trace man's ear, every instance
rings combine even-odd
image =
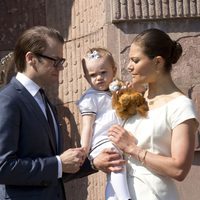
[[[26,63],[30,64],[29,65],[34,67],[36,64],[37,60],[35,56],[32,52],[31,53],[30,51],[26,53],[25,56]]]

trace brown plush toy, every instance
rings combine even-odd
[[[124,82],[117,79],[110,84],[109,88],[112,93],[112,106],[115,110],[117,114],[121,119],[125,120],[134,115],[138,113],[139,114],[143,117],[145,117],[149,109],[147,103],[145,99],[141,93],[136,91],[132,88],[126,87],[125,83]]]

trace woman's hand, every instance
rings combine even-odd
[[[108,134],[108,135],[111,141],[117,145],[122,151],[128,154],[132,154],[133,153],[136,146],[137,141],[136,140],[133,135],[132,135],[121,126],[119,125],[114,125],[109,129]]]
[[[112,171],[113,172],[120,172],[122,170],[125,163],[125,162],[117,152],[110,149],[104,149],[98,156],[94,158],[93,163],[96,169],[97,168],[99,170],[104,171],[102,172],[108,173]]]

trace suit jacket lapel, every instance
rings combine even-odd
[[[53,152],[56,154],[56,144],[55,144],[51,134],[50,132],[50,128],[46,119],[43,113],[35,99],[32,96],[20,82],[15,78],[14,77],[11,81],[11,82],[14,86],[18,92],[21,96],[21,99],[25,104],[31,111],[31,113],[34,113],[35,115],[41,123],[42,123],[45,130],[45,131],[48,135]]]

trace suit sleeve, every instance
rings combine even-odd
[[[14,99],[6,95],[1,93],[0,96],[0,184],[13,185],[37,185],[46,186],[52,184],[56,184],[57,180],[57,170],[58,166],[56,156],[32,156],[34,155],[26,156],[21,156],[21,151],[29,151],[33,150],[34,148],[30,150],[28,145],[25,140],[24,142],[20,130],[24,123],[21,117],[22,113],[19,107],[19,102],[17,105],[17,99],[18,98]],[[25,143],[27,146],[23,147]],[[36,140],[32,142],[37,142]],[[26,133],[29,134],[29,132]]]
[[[66,182],[79,178],[82,178],[92,174],[98,172],[98,171],[91,168],[90,161],[86,158],[85,162],[84,163],[81,167],[79,171],[77,173],[73,174],[64,173],[63,176],[63,181]]]

